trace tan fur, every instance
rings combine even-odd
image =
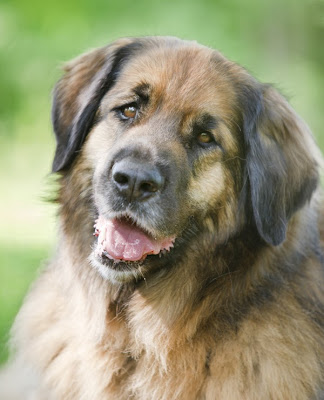
[[[12,333],[13,363],[4,379],[16,383],[0,399],[67,400],[137,399],[142,400],[291,400],[320,399],[324,389],[323,266],[311,246],[318,238],[317,228],[318,212],[323,206],[318,190],[289,216],[285,240],[277,246],[264,243],[254,225],[249,226],[248,199],[243,206],[240,197],[249,184],[244,180],[244,167],[248,157],[243,138],[242,106],[238,94],[240,84],[252,87],[257,84],[243,69],[228,61],[218,53],[199,45],[168,38],[143,39],[144,50],[126,62],[115,84],[105,95],[97,112],[101,119],[92,129],[78,157],[61,173],[59,198],[60,206],[60,228],[57,254],[30,291],[17,317]],[[185,196],[175,226],[197,214],[200,219],[200,230],[188,244],[183,255],[174,268],[151,271],[145,263],[139,267],[137,279],[118,284],[108,282],[89,264],[89,255],[93,246],[92,229],[96,215],[92,204],[94,183],[105,171],[107,157],[113,157],[113,153],[131,143],[140,143],[145,150],[148,143],[153,150],[162,146],[172,161],[174,169],[189,175]],[[270,88],[263,88],[263,114],[257,121],[262,142],[265,147],[277,146],[272,158],[275,164],[283,163],[280,151],[285,154],[286,177],[282,205],[288,203],[292,195],[317,173],[321,158],[308,129],[282,97]],[[70,125],[80,104],[85,104],[103,64],[113,64],[113,51],[133,41],[129,39],[82,56],[67,67],[67,73],[57,87],[62,116],[59,121],[62,126]],[[183,167],[187,159],[186,139],[190,134],[192,122],[201,111],[213,114],[216,109],[219,123],[214,133],[222,148],[198,157],[193,164],[194,174]],[[111,108],[130,102],[128,89],[147,82],[153,87],[148,108],[141,122],[121,135],[117,121],[109,118]],[[323,214],[319,227],[323,235]]]

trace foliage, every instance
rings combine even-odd
[[[1,0],[0,7],[0,176],[1,181],[0,234],[0,311],[0,345],[4,343],[9,326],[18,308],[24,293],[40,263],[53,246],[55,228],[53,215],[55,211],[52,206],[44,206],[40,199],[47,191],[47,179],[54,150],[54,140],[51,130],[50,116],[51,90],[60,73],[60,65],[65,61],[91,48],[103,45],[121,36],[152,35],[172,35],[195,40],[220,50],[229,58],[245,66],[261,80],[274,83],[287,95],[298,112],[307,120],[321,145],[324,149],[324,137],[320,135],[324,120],[324,115],[321,109],[324,99],[322,70],[324,62],[322,49],[324,4],[322,0],[275,0],[269,1],[247,0],[143,0],[136,2],[128,0],[47,0]]]

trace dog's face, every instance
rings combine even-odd
[[[254,228],[265,242],[274,245],[283,242],[288,221],[292,214],[305,203],[316,185],[317,178],[315,162],[304,149],[308,139],[299,125],[296,115],[276,92],[259,84],[242,69],[216,52],[199,45],[168,38],[152,38],[117,42],[111,46],[86,55],[72,63],[56,88],[54,110],[54,123],[58,144],[54,165],[54,171],[63,171],[63,176],[69,176],[69,183],[82,180],[83,190],[77,188],[73,196],[79,196],[80,206],[96,219],[96,238],[90,258],[91,262],[107,279],[120,282],[139,278],[150,271],[174,264],[184,254],[186,246],[196,240],[208,251],[244,229],[247,225]],[[83,237],[91,238],[90,232],[84,228]],[[291,189],[285,188],[289,172]],[[87,193],[87,201],[81,206],[83,193]],[[78,208],[78,200],[72,201]],[[87,178],[81,177],[85,170]]]

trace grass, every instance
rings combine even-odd
[[[35,278],[40,267],[48,257],[54,241],[55,232],[54,215],[56,211],[55,206],[46,203],[43,199],[53,190],[48,175],[50,161],[49,156],[53,152],[52,146],[34,143],[27,146],[23,143],[14,142],[10,143],[2,142],[0,146],[0,180],[2,185],[0,215],[1,226],[0,235],[0,363],[4,362],[8,356],[7,342],[11,325],[25,295],[31,283]]]
[[[0,312],[0,363],[4,362],[8,356],[8,352],[7,343],[9,330],[14,320],[15,316],[30,285],[37,275],[41,265],[48,258],[48,250],[46,246],[21,248],[17,247],[4,247],[0,246],[1,263],[0,276],[1,285],[0,300],[1,307]]]

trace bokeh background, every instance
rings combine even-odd
[[[173,35],[188,39],[193,39],[221,51],[229,58],[244,66],[262,81],[275,84],[290,100],[292,104],[309,124],[320,146],[324,149],[323,75],[324,0],[137,0],[1,0],[0,7],[0,229],[0,362],[4,362],[7,356],[6,343],[10,326],[30,284],[55,248],[55,207],[44,200],[54,188],[50,175],[51,163],[55,145],[50,122],[51,90],[59,76],[62,63],[89,49],[103,45],[121,36],[152,35]]]

